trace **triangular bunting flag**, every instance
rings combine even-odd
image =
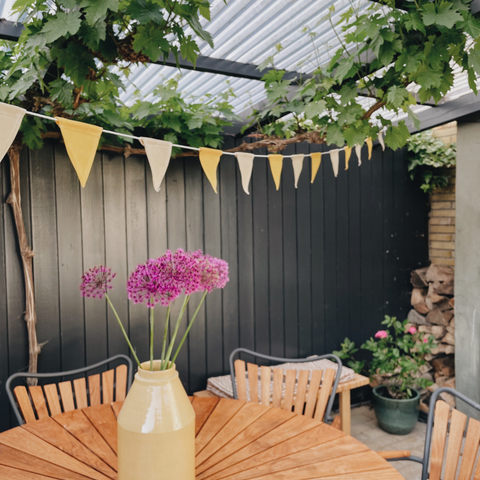
[[[152,174],[153,185],[156,192],[159,192],[164,177],[170,161],[172,148],[172,144],[171,142],[145,137],[140,137],[140,142],[145,148],[146,153],[150,166]]]
[[[368,137],[365,141],[368,147],[368,160],[371,160],[372,156],[373,144],[372,138],[370,137]]]
[[[273,154],[268,156],[270,164],[271,171],[275,184],[277,192],[279,189],[282,169],[283,167],[283,155],[277,154]]]
[[[13,105],[2,103],[0,103],[0,162],[2,161],[15,139],[26,111],[25,109]]]
[[[315,152],[310,154],[311,160],[311,183],[315,182],[314,181],[320,166],[321,162],[322,153],[320,152]]]
[[[304,154],[296,154],[291,156],[294,174],[294,182],[295,188],[298,188],[298,181],[303,168],[303,166]]]
[[[199,155],[201,165],[207,177],[210,182],[215,193],[217,193],[217,170],[221,155],[222,155],[222,151],[205,147],[201,147]]]
[[[241,152],[235,154],[237,158],[238,163],[241,175],[242,183],[243,188],[246,194],[249,194],[249,185],[253,169],[254,154]]]
[[[76,171],[78,177],[82,186],[84,188],[91,170],[103,128],[93,125],[67,119],[59,117],[55,117],[56,122],[60,128],[68,155]]]
[[[356,144],[355,147],[355,151],[357,156],[358,162],[358,166],[361,166],[362,162],[361,155],[362,145]]]
[[[378,135],[378,140],[382,147],[382,151],[385,151],[384,133],[383,131],[380,131]]]
[[[332,167],[334,172],[334,176],[337,177],[338,176],[339,162],[339,150],[337,149],[329,151],[332,164]]]
[[[347,146],[345,148],[345,170],[348,170],[349,166],[349,161],[351,156],[352,150],[352,148]]]

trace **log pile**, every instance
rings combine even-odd
[[[422,375],[435,383],[422,393],[421,409],[428,412],[428,402],[431,392],[442,386],[455,387],[455,372],[454,368],[455,338],[454,291],[454,270],[450,267],[432,264],[431,266],[413,271],[411,275],[411,281],[413,288],[411,299],[412,308],[408,316],[409,323],[406,327],[414,326],[421,332],[435,337],[434,347],[426,359],[429,364],[422,368]],[[447,394],[442,394],[447,402],[454,406],[454,398]]]

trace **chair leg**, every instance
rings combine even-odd
[[[352,434],[351,433],[351,404],[350,389],[339,393],[339,402],[341,422],[341,430],[348,435]]]
[[[331,425],[333,427],[337,429],[337,430],[341,430],[341,419],[340,415],[336,415],[338,416],[335,416]]]

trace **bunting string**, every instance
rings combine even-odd
[[[352,151],[351,147],[346,146],[323,152],[285,155],[279,154],[269,154],[265,155],[242,152],[228,152],[206,147],[200,148],[176,144],[163,140],[137,136],[103,129],[97,126],[59,117],[53,117],[33,112],[29,112],[22,108],[0,102],[0,130],[2,134],[0,138],[0,162],[13,142],[25,115],[29,115],[56,122],[60,129],[70,161],[74,167],[82,186],[85,187],[98,147],[102,133],[139,141],[144,147],[152,174],[152,178],[155,191],[159,191],[171,158],[172,147],[199,152],[200,163],[213,189],[217,194],[217,170],[221,155],[228,155],[236,157],[241,176],[242,186],[246,194],[249,194],[249,186],[253,168],[253,159],[258,158],[265,158],[269,159],[270,168],[276,189],[279,190],[284,159],[289,157],[292,161],[295,188],[297,188],[300,175],[302,171],[305,157],[311,157],[311,183],[313,183],[320,166],[322,155],[329,155],[335,178],[338,175],[340,152],[345,150],[345,170],[348,170],[349,162]],[[372,159],[373,142],[371,138],[367,138],[363,142],[367,144],[368,159]],[[361,154],[362,145],[356,143],[355,148],[359,167],[362,162]],[[384,134],[383,130],[377,135],[381,148],[385,150]]]

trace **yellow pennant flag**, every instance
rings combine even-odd
[[[2,103],[0,103],[0,162],[2,161],[15,139],[26,111],[25,109],[13,105]]]
[[[282,169],[283,167],[283,155],[277,154],[268,155],[272,175],[276,186],[276,190],[278,191],[279,189]]]
[[[67,119],[59,117],[55,117],[56,122],[60,128],[68,155],[76,171],[82,187],[85,187],[89,175],[91,170],[103,128],[93,125]]]
[[[370,137],[368,137],[365,141],[368,147],[368,160],[371,160],[372,156],[373,144],[372,138]]]
[[[311,160],[311,183],[313,183],[315,179],[321,163],[322,152],[315,152],[310,154]]]
[[[246,194],[249,194],[249,185],[253,169],[254,154],[249,153],[245,152],[239,152],[234,155],[236,155],[241,175],[242,182],[242,186]]]
[[[292,164],[294,173],[294,184],[295,188],[298,188],[298,181],[303,168],[303,166],[304,154],[296,154],[291,156],[292,160]]]
[[[144,137],[140,137],[140,143],[144,146],[151,170],[153,183],[155,191],[159,192],[164,177],[170,161],[172,148],[172,144],[171,142],[155,139]]]
[[[217,170],[221,155],[222,155],[222,151],[205,147],[201,147],[199,155],[200,161],[205,174],[210,182],[215,193],[217,193]]]
[[[348,170],[349,166],[349,161],[351,156],[352,150],[352,148],[348,146],[346,146],[345,149],[345,170]]]

